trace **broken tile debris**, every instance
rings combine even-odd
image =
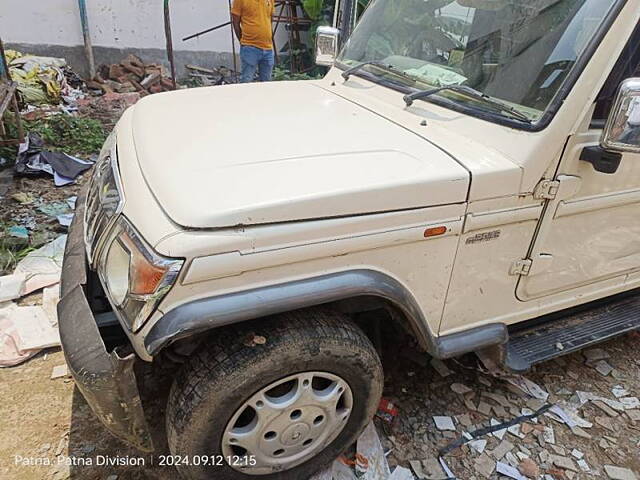
[[[598,373],[599,373],[603,376],[607,376],[610,375],[613,370],[613,368],[607,361],[603,360],[600,360],[594,364],[594,367]]]
[[[455,425],[451,417],[443,416],[434,416],[433,418],[435,425],[438,430],[442,430],[455,431],[456,429]]]
[[[51,375],[51,379],[55,379],[68,376],[69,375],[68,368],[66,364],[62,364],[53,367]]]
[[[638,478],[633,471],[627,468],[609,465],[604,465],[604,469],[608,477],[612,480],[638,480]]]
[[[467,386],[463,384],[459,383],[453,383],[450,387],[452,391],[461,395],[472,392],[473,390]]]

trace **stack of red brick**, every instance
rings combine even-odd
[[[168,75],[164,66],[157,64],[146,64],[140,59],[134,55],[128,55],[124,60],[117,64],[107,65],[100,66],[94,78],[86,82],[88,88],[95,90],[101,90],[105,93],[121,93],[138,92],[143,96],[147,94],[173,90],[173,85],[171,80]]]

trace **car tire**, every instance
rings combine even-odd
[[[204,344],[191,358],[174,380],[169,397],[166,415],[168,445],[175,465],[185,479],[241,480],[299,480],[306,479],[338,456],[355,441],[375,413],[383,389],[383,374],[380,359],[368,338],[348,317],[330,310],[312,309],[292,312],[216,331],[213,340]],[[251,448],[259,453],[260,463],[250,474],[240,464],[253,462],[256,456],[249,450],[235,444],[234,431],[247,431],[247,421],[248,417],[252,423]],[[266,439],[275,432],[286,462],[280,466]],[[301,407],[305,416],[286,425],[295,412],[288,413],[289,403],[294,400],[300,404],[310,402]],[[280,431],[263,433],[256,426],[266,423],[266,418],[276,418],[269,425],[277,425]],[[323,392],[329,392],[336,397],[328,404]],[[229,459],[237,466],[231,467],[227,461],[230,452],[239,456]],[[313,409],[327,408],[326,418]],[[316,420],[322,417],[325,427],[316,426]],[[318,406],[312,403],[314,399],[322,399]],[[314,446],[314,435],[321,437]],[[270,399],[256,402],[255,398]]]

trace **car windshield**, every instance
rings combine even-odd
[[[468,86],[505,104],[524,115],[532,122],[537,121],[548,107],[574,65],[617,0],[372,0],[337,61],[344,66],[352,67],[363,62],[382,62],[362,67],[369,75],[403,85],[413,91],[453,85]],[[477,110],[487,110],[496,115],[506,114],[490,107],[490,103],[452,89],[444,89],[434,96]]]

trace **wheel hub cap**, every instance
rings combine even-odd
[[[347,424],[353,407],[353,397],[350,387],[341,377],[325,372],[304,372],[281,379],[263,388],[246,401],[234,414],[226,426],[222,441],[222,452],[226,457],[233,456],[247,457],[245,462],[230,466],[247,474],[262,475],[290,469],[305,462],[320,452],[335,439]]]

